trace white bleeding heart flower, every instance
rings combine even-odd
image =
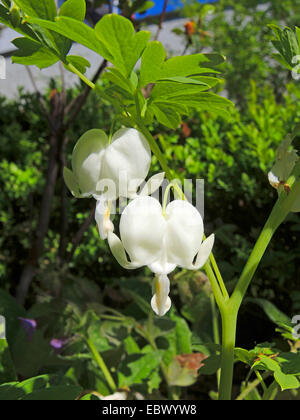
[[[170,308],[171,304],[169,293],[170,286],[168,276],[177,266],[192,270],[198,270],[205,264],[212,250],[214,242],[214,235],[212,235],[203,242],[204,230],[202,217],[196,208],[186,201],[180,200],[174,200],[163,209],[159,201],[151,197],[143,196],[135,199],[125,208],[120,221],[120,233],[121,241],[112,231],[108,232],[108,240],[112,253],[123,268],[132,269],[147,266],[156,275],[155,284],[155,293],[151,302],[152,308],[159,316],[163,316]],[[126,258],[128,253],[130,261]]]
[[[107,231],[114,229],[109,217],[111,215],[109,210],[112,202],[120,196],[131,198],[135,198],[137,189],[144,181],[149,171],[151,160],[151,151],[148,143],[144,136],[138,131],[132,128],[125,128],[117,131],[112,137],[111,142],[103,130],[95,129],[87,131],[78,141],[74,148],[72,156],[72,172],[69,168],[64,168],[64,178],[66,184],[74,196],[80,198],[89,197],[93,196],[97,201],[97,205],[95,217],[98,224],[100,235],[104,240],[107,236]]]

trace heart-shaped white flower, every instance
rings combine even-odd
[[[125,128],[117,131],[112,137],[111,142],[105,132],[101,130],[95,129],[87,131],[78,141],[74,148],[72,156],[72,172],[69,168],[64,168],[64,177],[66,184],[74,196],[80,198],[89,197],[93,196],[98,201],[95,216],[99,228],[100,236],[105,239],[109,230],[114,229],[109,217],[110,215],[109,209],[112,201],[116,200],[119,196],[131,198],[135,198],[137,189],[144,181],[148,173],[151,162],[151,151],[148,143],[144,136],[138,131],[132,128]]]
[[[211,252],[214,242],[214,235],[212,235],[203,242],[204,229],[202,217],[196,208],[186,201],[180,200],[174,200],[164,210],[157,199],[150,197],[139,197],[134,200],[125,208],[120,221],[120,234],[121,240],[112,232],[108,232],[108,241],[113,254],[120,264],[127,269],[132,269],[144,266],[148,266],[152,272],[156,274],[155,288],[156,292],[152,299],[152,307],[157,314],[163,316],[170,308],[171,304],[169,295],[169,280],[167,275],[174,270],[177,266],[192,270],[198,270],[205,264]],[[131,257],[129,262],[126,253]]]

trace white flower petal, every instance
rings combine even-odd
[[[136,261],[143,265],[148,265],[150,264],[159,258],[162,251],[162,245],[167,223],[162,215],[162,209],[160,203],[155,199],[151,197],[140,197],[130,202],[126,208],[125,208],[120,221],[120,235],[124,246],[132,261]]]
[[[149,196],[159,189],[163,182],[165,177],[165,172],[160,173],[156,174],[149,179],[141,191],[138,195],[140,197],[145,196]]]
[[[204,230],[202,217],[196,208],[186,201],[180,200],[174,200],[166,207],[166,215],[167,227],[166,240],[167,258],[169,263],[173,263],[182,267],[187,267],[191,265],[200,248]]]
[[[170,283],[168,277],[165,275],[160,275],[155,278],[155,288],[156,292],[152,298],[151,303],[152,308],[157,315],[160,316],[164,316],[169,310],[171,306],[171,300],[168,295],[169,295],[170,289]]]
[[[76,176],[75,176],[71,170],[66,167],[64,167],[63,171],[63,175],[65,183],[68,188],[74,197],[79,198],[81,198],[81,194],[79,188],[79,187]]]
[[[197,270],[204,266],[210,255],[214,244],[215,236],[216,235],[212,234],[202,243],[198,254],[195,263],[189,268],[192,269]]]
[[[73,151],[72,160],[72,164],[73,172],[77,180],[81,193],[92,195],[96,190],[96,186],[100,178],[101,164],[105,149],[108,144],[108,138],[103,130],[94,129],[86,132],[78,141]]]
[[[280,181],[278,177],[271,171],[268,174],[268,179],[270,184],[273,188],[278,189],[279,185],[280,185]]]
[[[110,247],[112,253],[118,262],[123,268],[128,269],[133,269],[140,268],[143,264],[141,265],[134,261],[130,262],[127,257],[124,247],[120,239],[113,232],[109,231],[107,235],[109,247]]]
[[[138,187],[144,180],[148,174],[151,162],[151,151],[148,143],[145,137],[138,131],[134,128],[117,130],[112,139],[112,142],[105,152],[103,159],[103,165],[101,173],[101,179],[112,179],[118,187],[118,193],[123,196],[127,197],[135,193]]]
[[[114,226],[111,220],[110,219],[110,209],[111,203],[106,201],[105,197],[100,197],[97,201],[95,213],[95,218],[98,228],[100,236],[103,240],[107,239],[108,233],[109,232],[113,232],[114,230]]]

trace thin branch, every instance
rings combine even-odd
[[[67,106],[65,110],[65,114],[68,115],[72,110],[72,112],[68,119],[64,125],[64,129],[65,131],[69,128],[76,118],[82,107],[85,104],[88,97],[92,89],[88,86],[87,86],[84,91],[83,93],[82,93],[77,97]],[[92,80],[93,83],[96,83],[102,72],[103,72],[107,65],[107,61],[103,59],[103,61],[99,67]]]
[[[157,31],[154,39],[155,41],[158,40],[159,35],[162,28],[162,26],[164,22],[166,14],[166,10],[168,5],[168,0],[164,0],[163,9],[160,17],[160,21],[158,26],[158,30]]]
[[[38,99],[40,103],[45,116],[47,116],[46,117],[51,128],[53,129],[54,127],[52,120],[50,116],[50,113],[47,107],[47,105],[44,99],[39,90],[34,78],[31,70],[30,67],[26,66],[25,67],[27,72],[33,87]]]

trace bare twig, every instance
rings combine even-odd
[[[168,6],[168,0],[164,0],[163,9],[160,17],[160,21],[158,27],[158,29],[154,38],[154,40],[158,40],[159,35],[163,25],[165,19],[167,6]]]
[[[53,123],[50,117],[50,113],[47,107],[47,105],[44,99],[39,90],[34,78],[31,70],[29,66],[25,66],[27,72],[33,87],[39,101],[41,105],[43,111],[48,121],[49,125],[53,128]]]
[[[76,98],[68,105],[67,106],[65,110],[65,114],[68,115],[72,112],[67,121],[64,125],[64,129],[65,131],[69,128],[76,118],[83,105],[85,104],[90,92],[91,92],[91,88],[87,85],[83,93],[81,94]],[[103,72],[107,65],[107,61],[103,59],[103,61],[99,67],[92,80],[93,83],[96,83],[102,72]]]

